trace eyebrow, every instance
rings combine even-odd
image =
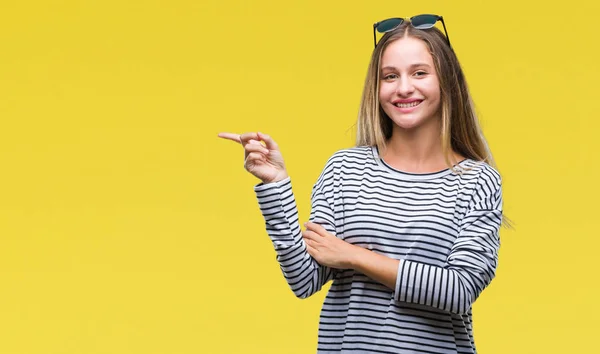
[[[409,68],[413,69],[419,67],[426,67],[431,68],[431,66],[429,64],[425,63],[418,63],[414,64],[411,64]],[[397,70],[397,68],[393,66],[387,66],[381,68],[382,72],[384,70]]]

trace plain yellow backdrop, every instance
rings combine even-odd
[[[600,9],[595,1],[575,0],[554,5],[543,1],[291,1],[175,0],[167,1],[1,1],[0,14],[0,354],[73,354],[310,353],[315,351],[319,311],[325,291],[305,300],[295,299],[281,275],[251,187],[258,181],[244,171],[240,146],[217,138],[218,131],[260,131],[273,135],[285,155],[302,218],[308,217],[310,190],[330,154],[352,145],[360,94],[372,46],[372,22],[389,17],[431,13],[444,15],[450,38],[464,68],[486,134],[504,180],[505,211],[515,222],[516,230],[503,230],[498,276],[474,305],[475,339],[480,353],[599,353],[600,309],[598,206],[599,195],[598,83],[600,79],[596,15]]]

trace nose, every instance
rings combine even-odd
[[[405,76],[399,77],[398,84],[396,89],[396,93],[401,96],[406,97],[411,95],[414,91],[414,87],[412,81],[409,77]]]

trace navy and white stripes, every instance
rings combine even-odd
[[[471,305],[493,278],[497,264],[499,244],[498,233],[502,218],[502,202],[501,181],[499,174],[487,164],[467,159],[456,166],[463,173],[454,173],[450,169],[430,174],[414,174],[398,171],[382,162],[375,147],[358,147],[339,151],[330,158],[313,188],[310,220],[324,226],[329,232],[346,241],[400,261],[395,289],[390,289],[353,270],[337,270],[321,266],[309,256],[303,241],[290,179],[255,187],[260,206],[284,276],[296,296],[305,298],[320,290],[327,281],[333,281],[322,308],[319,329],[318,353],[358,352],[385,353],[476,353],[472,334]]]

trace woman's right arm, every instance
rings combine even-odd
[[[296,204],[291,185],[291,180],[288,178],[279,182],[268,184],[262,184],[255,187],[256,194],[259,202],[260,209],[265,220],[267,232],[274,246],[281,269],[285,278],[295,295],[300,298],[307,298],[321,289],[333,276],[333,269],[319,265],[307,252],[306,245],[302,237]],[[334,233],[332,213],[328,210],[326,201],[318,189],[314,187],[312,197],[312,204],[310,220],[327,228],[330,232]]]
[[[285,278],[295,295],[300,298],[307,298],[321,289],[323,285],[333,277],[333,269],[321,266],[308,254],[298,219],[298,212],[290,180],[285,169],[283,158],[275,141],[266,134],[258,133],[249,133],[240,135],[227,133],[221,133],[220,137],[241,143],[245,150],[245,169],[262,181],[255,189],[261,212],[265,220],[267,232],[274,246],[279,264]],[[323,179],[323,173],[313,188],[312,196],[310,220],[323,226],[331,233],[335,234],[334,214],[327,199],[322,191]],[[265,143],[264,147],[261,142]]]

